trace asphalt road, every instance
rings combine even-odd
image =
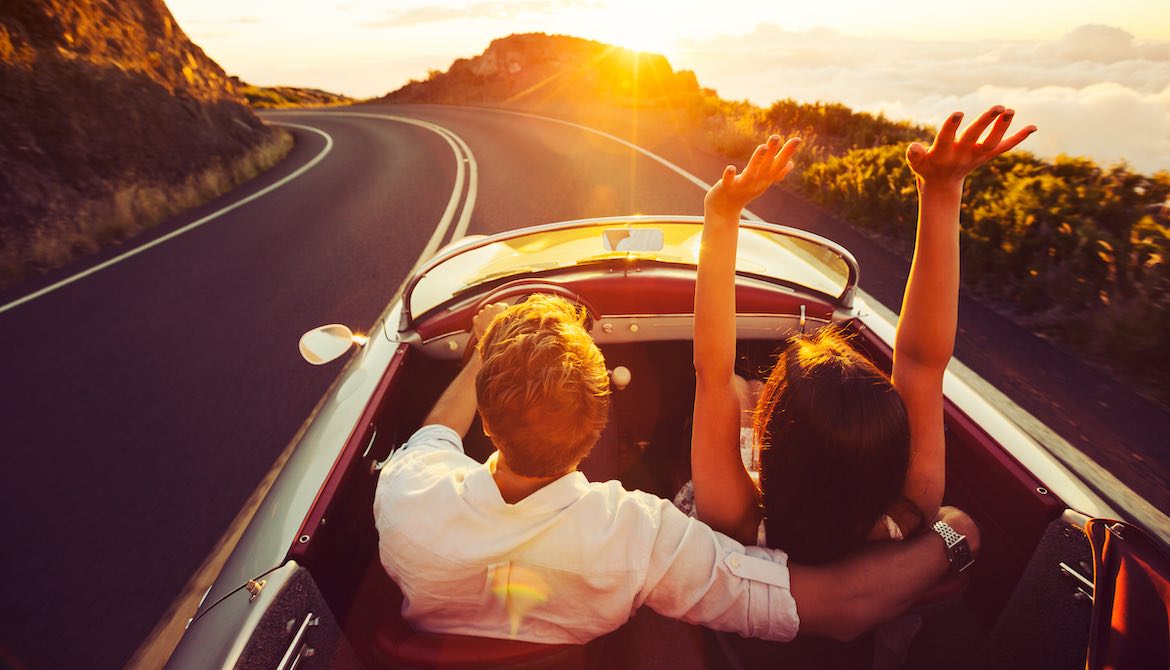
[[[27,668],[113,668],[124,664],[201,563],[334,377],[337,367],[314,368],[300,361],[295,344],[303,331],[322,323],[341,322],[362,329],[372,324],[424,250],[452,195],[457,163],[445,139],[424,128],[386,120],[322,113],[276,113],[268,118],[312,126],[331,137],[332,147],[318,164],[270,193],[145,251],[0,314],[0,500],[8,527],[0,544],[0,658]],[[407,115],[440,124],[466,141],[477,163],[478,187],[469,233],[486,233],[562,219],[627,214],[700,214],[703,191],[686,177],[614,141],[571,126],[475,108],[363,107],[361,112]],[[971,301],[963,301],[958,356],[1075,444],[1079,444],[1166,510],[1170,467],[1155,435],[1170,435],[1170,415]],[[767,220],[803,227],[839,240],[859,256],[863,289],[896,310],[907,263],[794,195],[774,189],[751,208]],[[0,295],[1,306],[167,234],[285,178],[321,154],[327,143],[321,134],[296,128],[297,146],[286,161],[250,184],[125,245]],[[618,124],[607,129],[659,154],[706,181],[715,180],[726,160],[686,145],[651,123]]]

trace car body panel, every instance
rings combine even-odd
[[[171,667],[210,667],[234,663],[263,609],[264,593],[253,602],[244,587],[251,579],[283,575],[284,565],[332,560],[313,555],[314,538],[320,538],[329,513],[347,516],[329,505],[346,481],[373,475],[367,453],[376,438],[383,456],[403,435],[378,435],[374,417],[413,392],[404,361],[416,355],[450,364],[465,351],[473,308],[490,293],[511,282],[523,281],[519,288],[553,281],[570,293],[577,292],[596,312],[591,334],[599,346],[691,339],[695,267],[643,255],[616,256],[600,254],[591,264],[569,264],[512,274],[501,270],[498,254],[481,265],[494,268],[482,285],[467,291],[464,280],[440,282],[460,294],[427,298],[413,318],[404,305],[418,282],[459,262],[461,256],[503,241],[520,249],[543,235],[578,229],[590,234],[601,249],[601,230],[614,225],[681,226],[700,232],[700,217],[628,217],[549,224],[450,244],[409,278],[378,321],[367,345],[352,357],[287,449],[288,459],[194,617]],[[1125,513],[1090,486],[960,375],[948,370],[944,381],[949,446],[955,440],[965,448],[948,451],[948,493],[986,513],[981,522],[993,523],[1009,541],[984,553],[990,564],[1023,567],[1048,523],[1068,507],[1094,517],[1122,517]],[[896,326],[891,315],[853,298],[859,273],[853,256],[833,243],[813,235],[765,223],[742,222],[756,236],[752,256],[768,255],[767,234],[795,235],[840,256],[847,279],[837,295],[787,282],[751,270],[737,274],[737,332],[742,340],[771,341],[834,321],[856,329],[876,362],[889,368]],[[1011,575],[996,575],[984,601],[1001,603],[1015,582]],[[952,487],[952,468],[993,473],[989,479]],[[785,262],[805,262],[799,253],[781,249]],[[395,419],[399,431],[417,419]],[[192,646],[214,649],[205,656],[191,650]],[[587,256],[587,244],[576,246]]]
[[[356,352],[290,445],[291,454],[221,571],[219,576],[194,616],[196,621],[222,599],[245,585],[248,581],[283,564],[291,547],[299,538],[308,514],[335,465],[341,448],[353,433],[388,367],[400,350],[400,344],[383,336],[381,320],[365,346]]]

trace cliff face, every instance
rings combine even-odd
[[[458,104],[536,104],[552,102],[587,102],[646,107],[673,106],[693,100],[701,94],[694,74],[689,71],[675,72],[664,56],[642,53],[581,38],[535,33],[513,35],[493,41],[484,53],[474,58],[456,60],[447,72],[434,74],[426,81],[410,83],[384,97],[387,102]]]
[[[223,192],[274,163],[291,147],[291,137],[265,125],[245,106],[225,72],[186,37],[161,0],[7,0],[0,4],[0,286],[34,270],[58,265],[111,240],[119,239]]]

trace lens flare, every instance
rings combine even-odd
[[[541,576],[531,569],[507,563],[493,569],[491,579],[491,591],[504,607],[509,619],[511,635],[515,636],[518,632],[523,619],[531,610],[548,601],[550,597],[547,585]]]

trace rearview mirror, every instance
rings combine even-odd
[[[329,324],[311,330],[302,335],[299,342],[299,349],[302,356],[309,363],[315,365],[322,365],[330,362],[338,358],[347,352],[353,344],[363,345],[367,338],[360,335],[355,335],[347,326],[340,324]]]
[[[604,250],[611,251],[655,252],[664,249],[664,235],[662,229],[644,228],[635,229],[629,228],[605,229],[602,234]]]

